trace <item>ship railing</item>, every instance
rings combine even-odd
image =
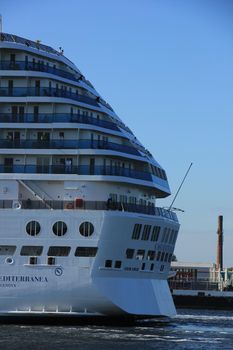
[[[38,70],[40,69],[44,71],[45,67],[51,69],[57,72],[54,74],[60,75],[71,80],[77,81],[81,80],[85,83],[92,88],[94,88],[92,84],[84,76],[79,73],[73,74],[69,72],[59,69],[55,67],[51,67],[48,65],[43,64],[43,60],[42,62],[18,61],[10,61],[3,61],[3,69],[20,69],[21,64],[22,62],[22,69],[27,69],[24,64],[28,65],[32,64],[32,70],[34,70],[37,65]],[[28,47],[32,47],[32,48],[54,54],[58,56],[64,56],[62,51],[59,52],[50,47],[46,45],[23,38],[18,36],[6,33],[0,33],[0,41],[12,42],[19,43]],[[103,101],[109,109],[113,111],[112,107],[104,101]],[[12,68],[7,67],[8,63],[9,62]],[[66,56],[65,59],[72,63]],[[78,79],[77,74],[79,74]],[[17,68],[18,63],[19,67]],[[5,66],[5,62],[7,62],[6,64]],[[34,69],[33,68],[34,65]]]
[[[60,53],[52,48],[46,45],[32,41],[28,39],[23,38],[16,35],[5,33],[1,33],[0,36],[1,41],[12,42],[14,42],[26,45],[27,47],[31,47],[35,48],[39,50],[40,49],[44,51],[58,55],[60,55]]]
[[[42,97],[51,97],[66,98],[74,100],[95,106],[99,106],[96,98],[91,98],[91,97],[72,92],[72,91],[65,89],[54,88],[46,87],[15,87],[11,88],[7,87],[1,87],[0,90],[0,96],[9,97],[25,97],[29,96]]]
[[[164,210],[163,208],[155,207],[151,205],[144,205],[127,203],[119,202],[99,201],[86,201],[81,199],[77,199],[73,201],[69,200],[68,201],[50,200],[36,200],[26,199],[24,200],[0,200],[0,209],[10,209],[14,208],[19,209],[36,209],[59,210],[68,210],[72,209],[79,210],[96,210],[117,211],[137,213],[167,218],[174,221],[178,221],[177,217],[175,213],[168,213],[168,210]]]
[[[140,154],[135,148],[128,146],[102,140],[90,140],[86,139],[76,140],[68,140],[63,138],[61,139],[44,140],[22,139],[3,139],[5,140],[0,139],[0,148],[31,148],[35,149],[39,148],[52,149],[99,149],[116,151],[135,155],[140,156]]]
[[[64,70],[56,68],[57,67],[52,67],[42,62],[16,61],[0,61],[0,70],[20,70],[35,71],[44,72],[56,75],[73,81],[78,82],[82,81],[83,82],[92,88],[94,88],[90,81],[85,78],[81,73],[74,73],[68,72]],[[105,101],[101,98],[99,100],[102,105],[113,111],[112,107]]]
[[[120,130],[116,124],[109,121],[98,119],[94,117],[78,114],[62,113],[58,113],[54,114],[50,113],[45,114],[45,113],[36,114],[30,113],[17,114],[11,113],[0,113],[0,122],[5,123],[62,123],[66,122],[73,123],[79,123],[95,125],[101,127],[118,131]]]
[[[52,67],[42,62],[26,61],[15,61],[4,60],[0,61],[0,70],[20,70],[35,71],[44,72],[56,75],[73,81],[80,82],[80,81],[84,82],[89,86],[93,88],[93,85],[81,74],[77,72],[78,73],[73,73],[54,67],[55,66]]]
[[[64,174],[87,175],[91,175],[114,176],[119,176],[132,178],[142,180],[148,181],[152,182],[152,177],[150,173],[142,171],[134,170],[127,168],[111,166],[97,166],[81,165],[77,166],[73,165],[38,165],[28,164],[26,165],[0,165],[0,173],[19,173],[36,174],[40,173],[45,174]]]

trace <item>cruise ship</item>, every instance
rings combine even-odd
[[[0,310],[0,317],[54,317],[58,316],[73,317],[145,317],[174,316],[175,309],[167,281],[179,226],[176,213],[157,206],[157,201],[171,195],[165,171],[137,139],[133,133],[115,113],[111,106],[103,99],[85,76],[64,54],[62,48],[56,50],[42,43],[2,32],[0,36],[0,149]]]

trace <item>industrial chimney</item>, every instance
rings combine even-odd
[[[221,272],[223,268],[223,216],[221,215],[219,216],[218,217],[218,228],[217,233],[218,237],[217,246],[217,269],[220,269]]]

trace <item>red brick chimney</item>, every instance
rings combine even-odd
[[[220,272],[223,268],[223,216],[221,215],[219,216],[218,217],[218,228],[217,233],[218,237],[217,246],[217,269],[220,269]]]

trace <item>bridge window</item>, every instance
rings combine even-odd
[[[143,231],[142,238],[140,239],[144,240],[148,240],[150,235],[151,229],[151,225],[145,225]]]
[[[151,241],[158,241],[161,228],[160,226],[154,226],[153,229],[151,237]]]
[[[132,239],[137,240],[140,238],[141,228],[142,230],[142,224],[135,224],[134,227],[132,237]]]

